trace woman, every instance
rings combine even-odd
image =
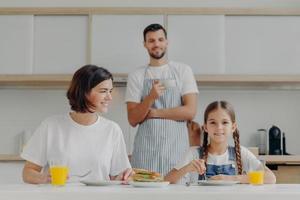
[[[63,115],[59,115],[48,118],[41,123],[24,149],[21,155],[26,161],[23,171],[23,180],[28,183],[39,184],[50,182],[49,167],[49,163],[54,160],[65,160],[69,169],[69,176],[75,175],[79,176],[91,171],[89,176],[96,180],[127,180],[132,172],[130,164],[127,155],[122,132],[119,126],[114,122],[104,118],[96,113],[105,113],[108,109],[108,105],[112,99],[111,93],[113,88],[113,78],[111,73],[105,69],[94,65],[86,65],[79,69],[74,75],[67,93],[67,97],[72,110],[71,112]]]

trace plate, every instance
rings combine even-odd
[[[165,187],[169,185],[169,182],[166,181],[162,182],[142,182],[134,181],[130,181],[129,184],[135,187],[150,187],[154,188]]]
[[[215,180],[199,180],[198,183],[198,185],[216,186],[227,186],[237,184],[240,182],[238,181],[231,181]]]
[[[80,182],[88,186],[105,186],[116,185],[120,185],[124,182],[120,181],[95,181],[81,180]]]

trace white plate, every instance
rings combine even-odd
[[[198,183],[198,185],[216,186],[227,186],[237,184],[240,182],[238,181],[231,181],[215,180],[199,180]]]
[[[130,181],[129,184],[135,187],[165,187],[169,185],[169,182],[165,181],[166,182],[142,182],[134,181]]]
[[[80,182],[88,186],[105,186],[116,185],[120,185],[124,182],[120,181],[95,181],[81,180]]]

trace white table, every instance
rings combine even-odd
[[[103,186],[99,187],[86,186],[79,184],[70,184],[63,187],[53,187],[50,185],[31,185],[27,184],[11,185],[2,184],[0,187],[0,199],[3,200],[9,199],[36,200],[82,200],[105,199],[148,200],[175,200],[179,199],[190,200],[252,200],[291,200],[300,199],[300,184],[285,184],[271,185],[255,186],[238,184],[233,186],[192,186],[188,187],[179,185],[173,185],[163,188],[135,188],[129,185],[117,186]]]

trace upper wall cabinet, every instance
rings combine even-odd
[[[67,73],[72,73],[87,62],[87,56],[88,16],[35,16],[34,25],[35,23],[34,32],[34,57],[33,74],[44,74]]]
[[[149,61],[148,54],[143,45],[143,31],[145,27],[152,23],[158,23],[163,24],[163,15],[93,15],[92,22],[92,33],[91,62],[100,66],[107,67],[112,73],[127,73],[140,66],[147,64]]]
[[[194,74],[214,74],[223,73],[225,64],[224,59],[225,52],[224,51],[224,15],[189,15],[185,16],[181,15],[170,15],[168,17],[168,21],[169,55],[168,53],[170,59],[180,61],[190,65],[192,67]]]
[[[26,74],[31,73],[32,69],[32,54],[33,48],[32,44],[33,36],[33,15],[19,15],[15,16],[11,15],[0,15],[0,74]]]
[[[226,19],[226,73],[233,74],[291,74],[300,73],[300,42],[299,38],[300,34],[300,16],[227,16]]]

